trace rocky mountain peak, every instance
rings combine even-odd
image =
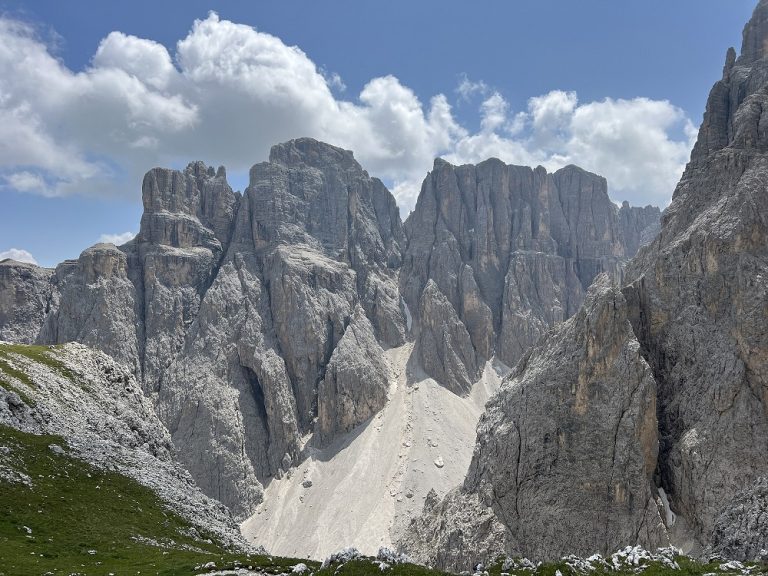
[[[386,402],[390,376],[381,345],[396,346],[405,341],[405,319],[397,287],[397,273],[406,241],[395,200],[383,184],[366,173],[348,151],[307,138],[274,146],[270,161],[254,165],[249,186],[242,196],[230,189],[223,166],[217,170],[198,160],[182,170],[154,168],[145,175],[142,190],[144,210],[136,239],[120,247],[100,243],[53,270],[0,265],[0,332],[6,338],[27,342],[52,343],[78,341],[104,351],[133,370],[172,436],[178,459],[189,469],[203,490],[228,504],[238,516],[249,515],[261,497],[261,483],[288,470],[300,457],[301,437],[314,432],[318,443],[327,443],[374,415]]]
[[[26,342],[34,340],[43,322],[51,301],[53,291],[50,282],[53,275],[53,270],[39,267],[33,264],[20,262],[10,259],[0,260],[0,340]]]
[[[262,496],[262,486],[298,463],[307,434],[316,447],[327,445],[375,415],[387,402],[391,380],[383,349],[403,345],[409,336],[417,339],[414,360],[441,384],[459,395],[468,394],[494,354],[511,365],[544,331],[577,311],[586,287],[600,271],[617,275],[627,247],[604,178],[571,166],[549,175],[544,168],[511,167],[494,158],[476,165],[456,166],[438,159],[424,183],[407,235],[394,198],[381,181],[368,175],[347,150],[304,137],[274,146],[269,161],[253,165],[244,194],[232,192],[224,169],[193,161],[184,170],[151,169],[142,186],[144,212],[136,239],[122,246],[97,245],[51,271],[0,265],[0,333],[3,337],[43,344],[78,341],[108,353],[135,373],[173,439],[176,455],[205,491],[228,505],[240,518],[251,514]]]
[[[761,0],[754,10],[751,20],[744,27],[741,53],[736,59],[734,48],[728,48],[722,79],[714,85],[709,95],[703,120],[688,169],[698,167],[711,153],[724,148],[730,144],[750,148],[768,149],[768,138],[765,119],[761,124],[761,105],[768,98],[763,91],[768,79],[768,8],[768,2]],[[741,106],[748,101],[750,106]],[[737,120],[737,111],[742,118]],[[688,179],[684,174],[683,181]]]
[[[270,151],[269,162],[286,166],[304,165],[326,170],[332,167],[345,170],[350,169],[363,172],[362,166],[354,159],[354,152],[306,137],[292,140],[273,146]]]
[[[414,555],[429,563],[458,571],[497,552],[548,558],[577,550],[608,550],[624,545],[657,546],[668,543],[694,551],[705,550],[751,560],[768,548],[768,528],[758,512],[768,509],[768,496],[763,479],[768,475],[768,332],[765,328],[768,305],[768,126],[768,1],[762,0],[746,29],[742,56],[729,51],[723,79],[714,84],[692,157],[663,216],[660,234],[628,263],[618,285],[603,276],[592,288],[581,309],[526,352],[480,420],[473,461],[464,485],[439,503],[432,503],[410,529]],[[654,217],[653,210],[620,207],[619,216],[627,226]]]
[[[399,280],[402,294],[415,319],[419,354],[426,371],[452,390],[466,390],[491,355],[510,365],[554,323],[564,320],[577,310],[590,283],[602,271],[618,277],[622,260],[634,253],[639,245],[652,239],[652,232],[645,230],[659,219],[658,209],[644,212],[628,207],[621,213],[608,197],[606,179],[571,164],[549,175],[545,169],[508,165],[494,158],[475,165],[455,166],[439,158],[424,182],[414,211],[405,223],[409,239]],[[421,311],[441,310],[440,316],[424,319]],[[444,359],[442,350],[453,357]]]
[[[182,171],[160,168],[151,169],[143,179],[142,196],[144,210],[137,242],[169,246],[177,248],[190,248],[201,246],[220,252],[229,239],[238,198],[227,182],[225,168],[221,167],[217,170],[200,161],[191,163]]]
[[[765,0],[760,0],[754,11],[750,21],[744,26],[741,55],[737,62],[740,65],[750,65],[756,61],[764,58],[768,53],[768,2]]]

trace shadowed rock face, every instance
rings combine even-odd
[[[37,336],[48,312],[53,295],[50,281],[54,271],[29,264],[8,259],[0,261],[0,340],[19,342],[30,342]]]
[[[709,544],[716,521],[738,494],[768,472],[768,294],[768,116],[762,111],[768,108],[768,59],[764,47],[768,39],[768,2],[762,0],[745,28],[741,57],[729,50],[723,77],[712,89],[698,140],[690,162],[663,217],[660,236],[634,260],[628,270],[629,285],[623,290],[632,307],[631,320],[659,386],[660,482],[670,496],[673,509],[687,518],[698,539]],[[720,542],[728,540],[721,529]]]
[[[637,540],[649,548],[669,544],[652,481],[657,459],[656,384],[629,323],[625,298],[607,275],[601,275],[592,286],[579,313],[552,331],[548,338],[525,354],[497,394],[490,400],[478,426],[477,442],[470,469],[462,488],[452,491],[443,502],[425,506],[424,515],[412,523],[400,544],[410,554],[429,564],[459,570],[479,561],[489,561],[502,552],[534,558],[557,558],[569,554],[608,553]]]
[[[625,204],[619,211],[608,197],[606,179],[571,165],[550,175],[542,168],[513,167],[492,159],[477,165],[453,166],[439,159],[425,180],[414,212],[407,221],[408,244],[400,277],[401,292],[410,309],[416,311],[417,329],[424,325],[417,338],[425,371],[452,390],[468,390],[466,379],[473,380],[479,367],[494,354],[507,365],[514,365],[524,352],[555,323],[568,318],[579,308],[586,289],[598,273],[607,272],[618,279],[622,262],[653,236],[653,227],[660,215],[657,208],[634,209]],[[448,334],[456,334],[455,316],[471,339],[472,354],[464,352],[444,360],[435,337],[436,328]],[[421,312],[424,301],[434,301],[438,292],[452,310],[436,318],[424,318]],[[443,360],[455,367],[448,373]],[[425,293],[429,280],[435,284]],[[435,322],[449,323],[437,328]]]
[[[678,521],[684,520],[697,544],[736,559],[755,559],[768,541],[765,517],[768,462],[768,129],[768,51],[768,0],[761,0],[744,32],[742,56],[728,51],[723,79],[714,86],[690,162],[663,217],[659,235],[628,264],[620,291],[599,280],[592,288],[581,311],[528,352],[488,406],[479,426],[473,463],[463,486],[439,502],[431,502],[400,544],[419,558],[445,568],[466,569],[472,561],[501,552],[553,559],[564,553],[606,551],[625,545],[657,546],[671,534],[673,517],[657,494],[662,488]],[[640,223],[643,214],[624,215]]]
[[[248,515],[261,498],[261,481],[280,474],[299,458],[301,436],[314,429],[314,420],[320,415],[319,441],[327,441],[370,417],[385,403],[388,379],[379,341],[388,346],[404,343],[405,325],[395,278],[405,240],[395,201],[380,181],[370,178],[349,152],[307,138],[273,147],[269,162],[253,166],[249,188],[242,195],[229,188],[223,167],[217,171],[197,161],[182,171],[154,169],[145,176],[143,187],[144,212],[138,237],[124,246],[98,245],[52,272],[4,261],[0,304],[3,338],[50,343],[77,340],[103,350],[134,369],[172,436],[178,459],[188,468],[204,491],[230,506],[239,517]],[[18,299],[25,303],[25,309],[16,309]]]

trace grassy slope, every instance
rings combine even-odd
[[[3,576],[42,574],[49,571],[58,574],[80,573],[85,574],[195,574],[195,566],[213,561],[219,567],[241,564],[259,566],[270,572],[282,572],[297,562],[288,559],[269,561],[265,558],[228,552],[214,542],[205,542],[206,535],[196,539],[189,534],[190,524],[167,510],[151,490],[122,475],[98,470],[67,454],[59,455],[49,449],[50,444],[65,445],[60,437],[36,436],[0,426],[0,446],[11,447],[11,453],[0,455],[5,464],[30,476],[34,485],[0,483],[0,572]],[[135,537],[151,539],[163,543],[164,547],[136,541]]]

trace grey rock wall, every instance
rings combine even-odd
[[[273,147],[269,162],[253,166],[249,188],[242,194],[231,191],[223,168],[215,170],[198,161],[179,171],[156,168],[146,174],[142,188],[144,208],[139,235],[125,246],[98,245],[83,252],[78,260],[65,262],[53,272],[7,261],[0,268],[0,317],[3,334],[21,341],[48,343],[79,341],[104,351],[132,367],[172,437],[176,458],[190,471],[204,492],[226,503],[239,518],[249,515],[261,498],[261,484],[271,477],[283,473],[300,458],[300,437],[315,430],[315,419],[319,419],[317,442],[326,442],[366,420],[385,403],[389,376],[379,341],[388,347],[405,342],[405,321],[396,282],[405,238],[394,199],[381,182],[368,176],[348,151],[306,138]]]
[[[449,570],[464,570],[474,562],[491,560],[501,553],[540,559],[555,559],[568,554],[609,553],[632,541],[651,549],[668,544],[667,529],[662,520],[653,477],[657,462],[656,383],[627,319],[627,304],[619,289],[606,274],[593,284],[579,313],[553,330],[547,339],[527,352],[486,408],[478,426],[477,442],[470,469],[462,488],[451,493],[443,503],[426,506],[422,517],[412,523],[399,545],[420,560]]]
[[[674,193],[672,204],[663,214],[661,234],[628,268],[625,294],[632,306],[632,323],[659,385],[660,480],[676,512],[685,516],[701,543],[710,543],[716,521],[736,495],[768,472],[768,315],[768,153],[768,132],[763,130],[767,117],[762,110],[768,103],[768,60],[761,45],[768,39],[768,2],[761,1],[744,32],[744,44],[740,58],[728,52],[723,79],[714,86],[692,158]],[[725,108],[716,102],[721,91],[729,95]]]
[[[40,330],[50,309],[54,289],[51,284],[52,270],[39,267],[35,265],[7,259],[0,261],[0,340],[27,343],[33,342]]]
[[[553,325],[573,315],[581,303],[586,290],[598,273],[606,272],[619,279],[622,262],[635,254],[643,235],[652,237],[652,227],[659,217],[658,209],[617,208],[608,197],[606,179],[571,165],[550,175],[541,167],[535,169],[506,165],[495,158],[475,165],[454,166],[438,158],[424,182],[415,210],[405,223],[408,241],[400,277],[400,289],[410,309],[416,311],[417,339],[425,371],[452,390],[468,390],[466,379],[476,378],[476,368],[494,355],[510,366]],[[423,318],[419,311],[428,282],[432,280],[470,336],[474,354],[464,354],[470,364],[447,373],[430,326],[436,319]]]
[[[414,544],[413,555],[440,566],[460,570],[492,553],[485,538],[491,532],[498,551],[544,559],[567,553],[606,551],[626,545],[657,546],[678,532],[672,526],[675,516],[689,528],[691,537],[700,547],[743,560],[759,558],[766,541],[765,478],[768,474],[768,148],[768,122],[763,111],[768,109],[768,0],[761,0],[745,30],[741,57],[729,50],[723,78],[714,85],[692,157],[663,217],[658,235],[627,265],[619,291],[602,279],[594,284],[581,310],[526,353],[486,410],[479,427],[474,459],[462,489],[428,505],[401,546],[409,550],[409,542],[432,542],[432,548]],[[629,215],[624,216],[641,224],[643,214]],[[670,506],[655,496],[663,491]]]

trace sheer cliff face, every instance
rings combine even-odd
[[[172,436],[177,455],[204,491],[230,506],[240,517],[249,514],[261,496],[261,480],[284,471],[299,458],[300,437],[315,430],[318,442],[326,442],[371,417],[385,403],[388,378],[381,345],[398,345],[404,341],[405,323],[395,277],[405,240],[394,198],[379,181],[367,176],[350,152],[305,138],[274,147],[269,162],[253,166],[250,185],[243,195],[231,191],[223,167],[216,171],[198,162],[181,171],[154,169],[146,175],[143,186],[144,213],[138,237],[124,246],[97,245],[53,272],[5,261],[0,268],[3,338],[44,343],[79,341],[103,350],[134,369]]]
[[[742,56],[728,52],[723,79],[714,86],[692,158],[662,219],[660,234],[629,263],[621,287],[608,285],[606,278],[595,284],[581,311],[527,353],[489,406],[480,423],[472,466],[463,486],[440,502],[431,501],[401,544],[420,558],[446,568],[464,569],[474,560],[502,551],[552,559],[566,553],[607,552],[624,545],[657,546],[672,533],[673,518],[664,499],[700,545],[743,559],[752,559],[768,546],[768,530],[760,514],[768,505],[764,479],[768,474],[768,169],[768,35],[768,0],[761,0],[744,32]]]
[[[618,278],[623,260],[634,254],[643,239],[649,242],[660,213],[657,208],[636,209],[626,204],[619,211],[608,198],[606,179],[571,166],[549,175],[543,168],[514,167],[492,159],[477,165],[453,166],[439,159],[425,181],[414,212],[405,223],[409,240],[399,281],[404,298],[417,321],[420,360],[428,374],[457,392],[467,391],[483,365],[493,354],[510,366],[554,324],[571,316],[581,304],[585,291],[597,274],[605,271]],[[437,335],[448,334],[453,345],[441,347]],[[436,316],[429,313],[434,308],[443,312]]]
[[[53,274],[52,270],[41,268],[36,265],[7,260],[0,261],[0,340],[16,342],[32,342],[39,332],[49,310],[53,293],[50,281]]]
[[[302,438],[312,432],[314,444],[326,444],[371,417],[386,404],[389,375],[382,348],[403,344],[407,336],[406,315],[414,315],[417,361],[440,383],[458,394],[467,393],[493,353],[512,365],[549,326],[574,314],[595,274],[606,270],[617,277],[626,251],[624,238],[633,237],[654,215],[618,209],[608,200],[605,180],[571,166],[554,174],[512,166],[493,160],[474,166],[454,167],[439,160],[427,179],[406,235],[393,197],[379,180],[369,177],[349,151],[304,138],[273,147],[269,161],[252,167],[249,186],[243,194],[232,192],[223,168],[215,170],[197,161],[182,171],[155,168],[143,181],[144,212],[138,237],[121,247],[100,243],[51,271],[9,262],[0,263],[0,335],[21,341],[47,343],[78,341],[102,350],[132,368],[172,436],[176,454],[206,493],[229,505],[238,516],[248,515],[259,501],[264,480],[282,474],[301,458]]]
[[[582,308],[571,319],[553,329],[549,337],[527,352],[487,406],[478,426],[478,435],[472,462],[463,486],[448,494],[443,501],[426,503],[423,516],[412,523],[399,544],[411,555],[431,565],[460,570],[480,561],[493,561],[500,552],[533,558],[559,558],[568,554],[587,555],[610,552],[639,540],[650,548],[669,544],[657,505],[652,480],[657,460],[656,383],[627,318],[627,302],[610,278],[604,273],[592,284]]]
[[[745,28],[741,57],[729,50],[722,80],[714,86],[692,158],[663,217],[659,238],[633,262],[628,272],[631,283],[624,291],[633,308],[632,323],[659,385],[660,481],[677,511],[687,517],[698,538],[708,542],[720,515],[728,511],[732,499],[768,473],[768,319],[768,116],[768,54],[768,2],[762,0]],[[762,544],[768,546],[768,533],[763,525]],[[720,542],[728,531],[720,521]]]

